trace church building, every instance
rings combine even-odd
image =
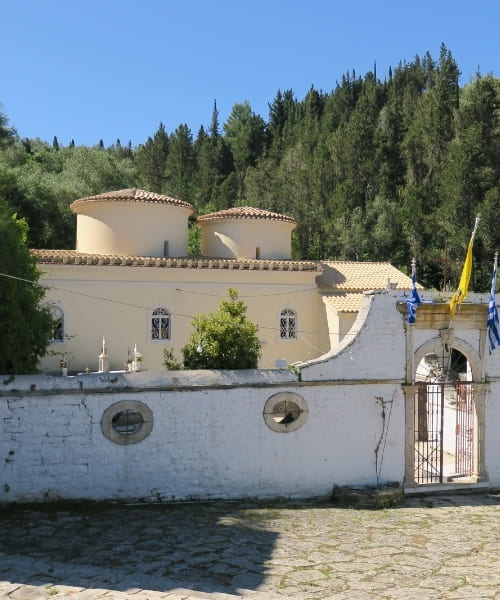
[[[136,357],[134,368],[151,371],[163,370],[163,350],[172,349],[177,360],[182,360],[182,349],[193,330],[191,322],[195,314],[215,312],[231,287],[248,308],[247,317],[257,325],[262,351],[260,368],[270,369],[317,358],[328,352],[347,335],[356,317],[365,290],[401,289],[401,294],[411,289],[411,279],[387,262],[305,261],[291,259],[291,235],[298,222],[289,216],[251,207],[237,207],[197,217],[196,225],[201,231],[201,255],[188,255],[188,220],[194,211],[190,204],[178,199],[138,189],[125,189],[79,199],[70,206],[77,216],[76,250],[32,250],[43,273],[41,281],[47,288],[46,296],[57,322],[49,353],[41,362],[42,372],[59,372],[60,361],[64,359],[70,372],[125,369]]]

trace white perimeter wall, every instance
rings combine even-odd
[[[327,496],[334,485],[376,485],[375,449],[379,443],[380,482],[403,482],[405,459],[405,410],[403,388],[405,368],[404,316],[397,312],[395,295],[377,294],[368,297],[353,328],[356,337],[344,340],[336,350],[301,367],[302,383],[289,370],[237,371],[207,371],[119,374],[93,374],[67,378],[41,376],[1,377],[0,400],[0,502],[59,499],[160,500],[302,497]],[[105,410],[122,400],[144,402],[153,413],[153,432],[139,444],[119,445],[104,437],[100,423]],[[489,486],[500,486],[500,349],[486,358],[485,459]],[[299,393],[309,410],[305,424],[295,432],[278,433],[268,428],[262,416],[267,399],[280,392]],[[381,399],[385,404],[386,421],[383,430]],[[436,331],[429,330],[426,337],[433,339]]]
[[[485,451],[486,469],[489,482],[495,487],[500,487],[500,382],[490,383],[490,389],[486,395],[485,410],[485,421],[486,425],[485,432]]]
[[[382,482],[404,480],[404,408],[403,395],[399,384],[365,385],[300,385],[289,371],[255,371],[235,373],[199,372],[188,388],[184,384],[185,372],[180,376],[136,374],[113,376],[88,375],[79,378],[19,377],[8,386],[19,391],[0,398],[0,502],[59,499],[162,500],[233,498],[311,497],[328,495],[334,484],[376,484],[375,449],[382,433],[381,407],[375,400],[376,395],[393,402],[380,477]],[[148,438],[136,444],[123,445],[112,442],[103,435],[101,421],[104,411],[119,400],[138,400],[148,405],[153,414],[153,429]],[[277,433],[268,428],[263,419],[264,404],[269,397],[281,391],[292,391],[301,395],[307,403],[309,412],[307,422],[295,432]]]

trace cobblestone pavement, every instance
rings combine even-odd
[[[491,494],[408,497],[400,507],[377,510],[339,508],[327,503],[250,503],[246,502],[168,505],[45,505],[0,507],[0,599],[29,600],[52,598],[120,600],[263,599],[379,600],[420,599],[500,599],[500,494]]]

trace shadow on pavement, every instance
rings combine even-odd
[[[282,577],[277,572],[279,561],[296,559],[297,545],[309,552],[318,553],[323,542],[323,563],[330,569],[330,560],[351,560],[359,542],[371,548],[367,535],[388,526],[387,518],[393,518],[392,531],[397,539],[413,528],[418,534],[421,523],[426,527],[430,509],[439,509],[434,513],[436,521],[447,518],[456,525],[456,519],[465,518],[461,508],[466,507],[466,516],[476,518],[470,507],[478,507],[477,527],[483,518],[481,508],[500,504],[500,494],[492,493],[408,496],[398,505],[373,515],[373,509],[334,506],[331,501],[315,502],[279,502],[269,503],[233,502],[129,505],[90,503],[66,504],[8,505],[0,506],[0,581],[7,584],[36,586],[63,585],[87,590],[85,597],[94,598],[109,590],[118,592],[192,590],[196,592],[239,595],[242,590],[258,591],[269,597],[277,591]],[[407,509],[426,509],[417,513],[408,510],[409,522],[401,521]],[[317,558],[311,564],[299,562],[298,571],[306,564],[314,571]],[[286,544],[287,551],[278,552],[282,543]],[[2,593],[9,594],[9,588],[2,585]],[[292,583],[301,579],[288,574]],[[331,549],[335,547],[346,547],[341,551]],[[440,511],[445,506],[454,510]]]
[[[4,554],[0,561],[0,580],[8,576],[8,581],[30,585],[57,584],[84,588],[123,591],[138,589],[164,591],[181,588],[206,592],[235,593],[239,589],[257,590],[264,580],[266,563],[273,551],[278,533],[265,529],[262,520],[248,512],[241,503],[218,503],[214,504],[152,505],[87,505],[45,504],[28,507],[21,505],[0,508],[0,553]]]

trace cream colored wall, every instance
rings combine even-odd
[[[260,259],[289,259],[291,255],[291,232],[295,226],[291,223],[281,221],[261,220],[255,219],[227,220],[218,219],[208,222],[202,222],[198,225],[202,228],[202,255],[226,258],[243,258],[256,259],[256,247],[260,248]]]
[[[340,340],[339,334],[340,330],[340,326],[339,315],[337,311],[330,305],[325,297],[323,297],[322,300],[323,307],[322,307],[325,312],[327,323],[327,330],[329,333],[329,343],[331,349],[338,344]]]
[[[334,347],[344,339],[350,330],[356,319],[358,313],[351,313],[339,312],[328,302],[327,298],[323,298],[322,301],[325,313],[325,317],[327,322],[327,330],[329,333],[329,340],[330,348]]]
[[[346,337],[355,321],[358,313],[354,313],[348,312],[350,313],[339,313],[339,320],[340,328],[339,341],[340,341]]]
[[[187,255],[188,227],[188,217],[192,211],[184,207],[147,203],[115,202],[94,203],[78,207],[77,224],[77,242],[76,249],[80,252],[86,253],[160,257],[164,256],[164,242],[168,240],[168,255],[174,257]]]
[[[64,343],[52,343],[50,350],[59,354],[44,358],[41,365],[43,371],[57,370],[61,352],[66,352],[70,360],[69,371],[97,370],[102,338],[105,337],[111,368],[115,370],[121,369],[127,357],[127,349],[135,344],[144,355],[144,368],[153,371],[162,370],[163,348],[173,348],[177,358],[182,359],[181,350],[192,331],[191,319],[196,314],[216,311],[222,299],[227,298],[227,287],[235,288],[248,308],[247,316],[259,326],[259,338],[262,342],[262,368],[273,368],[277,358],[284,358],[290,363],[307,360],[323,354],[330,348],[326,318],[314,280],[317,273],[304,271],[276,271],[106,266],[47,265],[43,282],[50,286],[46,298],[62,307],[65,315],[65,332],[69,337]],[[156,342],[148,339],[150,311],[158,305],[167,308],[172,314],[172,338],[170,342]],[[283,307],[291,307],[298,313],[298,341],[282,341],[279,336],[279,313]]]

